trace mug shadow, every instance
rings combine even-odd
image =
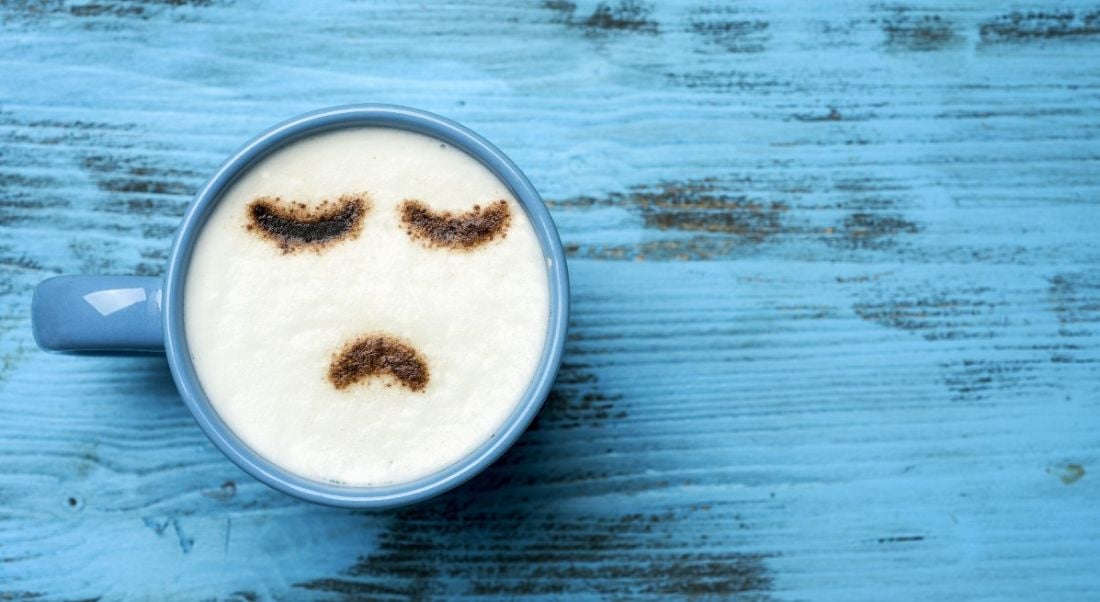
[[[558,453],[565,443],[574,444],[587,434],[590,441],[608,422],[626,416],[616,405],[623,397],[602,391],[596,369],[580,362],[566,353],[553,387],[539,413],[518,440],[494,463],[465,483],[437,497],[409,507],[418,511],[451,516],[475,505],[482,509],[496,505],[506,505],[513,511],[552,506],[557,498],[575,496],[583,483],[599,476],[593,473],[590,453],[565,455]]]
[[[483,596],[650,595],[678,598],[700,595],[729,598],[747,595],[766,597],[774,583],[767,552],[746,551],[723,543],[722,525],[735,524],[737,508],[714,508],[674,493],[664,501],[631,502],[633,492],[655,488],[676,488],[657,478],[640,475],[627,450],[610,458],[622,433],[611,433],[627,415],[629,404],[595,365],[586,364],[585,355],[567,352],[550,395],[534,421],[514,445],[493,464],[466,483],[435,498],[414,505],[382,511],[349,510],[310,505],[270,489],[232,467],[231,473],[218,469],[205,476],[212,479],[194,503],[196,512],[292,512],[299,522],[341,533],[326,544],[348,559],[332,572],[296,581],[293,587],[321,595],[340,595],[355,598],[388,597],[447,597],[456,590]],[[174,406],[171,412],[190,416],[176,390],[163,355],[128,359],[142,402]],[[194,438],[205,439],[196,425]]]
[[[146,356],[130,356],[127,360],[137,373],[133,383],[140,390],[148,397],[163,403],[177,403],[183,412],[187,411],[175,386],[166,356],[162,354],[150,354]]]
[[[639,470],[628,449],[609,457],[622,435],[606,433],[627,415],[625,398],[600,383],[600,369],[583,363],[583,357],[567,354],[551,393],[535,421],[508,452],[480,474],[455,489],[415,505],[383,511],[353,511],[376,533],[354,563],[336,573],[296,584],[300,588],[350,597],[397,596],[412,598],[453,597],[457,592],[483,596],[654,596],[678,600],[697,596],[731,599],[747,595],[763,600],[774,583],[765,552],[744,551],[723,541],[737,519],[737,508],[719,508],[684,497],[676,485]],[[671,491],[666,497],[638,500],[632,495],[651,488]]]

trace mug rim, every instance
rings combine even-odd
[[[232,153],[194,197],[182,219],[169,255],[163,295],[163,324],[166,356],[175,383],[198,425],[222,453],[243,470],[270,487],[300,499],[329,506],[379,509],[416,503],[457,487],[485,469],[515,443],[541,408],[553,384],[561,362],[570,308],[569,278],[563,247],[549,212],[537,191],[519,168],[493,144],[461,124],[429,112],[399,105],[379,104],[358,104],[327,108],[299,115],[269,128]],[[183,322],[183,292],[192,251],[206,220],[223,194],[245,171],[274,151],[300,139],[327,131],[357,127],[386,127],[415,132],[449,143],[477,160],[506,185],[527,214],[546,259],[550,298],[550,312],[543,350],[535,374],[511,415],[490,439],[450,466],[420,479],[401,484],[372,487],[349,486],[317,481],[291,473],[251,449],[224,423],[205,394],[196,375],[187,344]]]

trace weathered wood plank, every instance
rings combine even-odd
[[[1085,599],[1099,589],[1100,525],[1097,498],[1100,301],[1100,7],[1093,3],[837,3],[827,8],[794,2],[549,2],[441,4],[108,1],[0,2],[0,479],[0,598],[385,599],[471,597],[835,599],[906,597]],[[178,401],[162,358],[56,358],[34,350],[26,315],[33,283],[53,273],[161,273],[173,230],[192,193],[238,143],[279,119],[320,106],[363,101],[407,103],[444,113],[480,130],[516,159],[547,198],[571,254],[575,316],[563,371],[547,408],[513,451],[473,483],[426,505],[387,513],[352,513],[299,504],[252,481],[215,452]]]

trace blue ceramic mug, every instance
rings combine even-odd
[[[42,349],[61,352],[94,353],[165,352],[178,390],[203,431],[228,458],[257,479],[278,490],[312,502],[344,507],[381,508],[413,503],[449,490],[483,470],[515,442],[537,413],[550,389],[559,366],[567,328],[570,293],[563,249],[554,224],[539,195],[518,167],[493,145],[469,129],[437,115],[405,107],[386,105],[355,105],[312,112],[274,126],[239,149],[220,168],[196,196],[184,216],[173,245],[164,278],[129,276],[59,276],[41,282],[32,301],[32,321],[35,340]],[[521,401],[497,434],[460,462],[432,475],[406,484],[378,487],[346,487],[310,480],[288,472],[251,450],[224,424],[205,395],[191,362],[183,323],[183,289],[189,261],[202,226],[221,197],[236,178],[269,153],[300,138],[335,129],[367,126],[398,128],[431,136],[464,151],[478,160],[506,184],[528,215],[546,258],[551,303],[547,334],[538,368]]]

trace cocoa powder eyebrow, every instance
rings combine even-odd
[[[248,204],[246,229],[277,246],[286,254],[308,248],[320,250],[336,242],[355,238],[361,231],[363,218],[372,205],[366,193],[341,195],[336,201],[325,200],[312,209],[302,202],[285,202],[279,197],[258,197]]]
[[[419,240],[427,246],[467,251],[483,245],[497,238],[504,238],[511,222],[511,216],[508,204],[505,200],[498,200],[484,207],[477,205],[465,212],[457,214],[447,211],[435,211],[419,200],[405,200],[398,208],[402,223],[410,237]]]

